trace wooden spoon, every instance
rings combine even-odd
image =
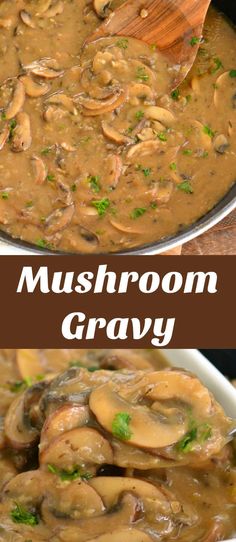
[[[175,76],[173,77],[172,88],[180,84],[186,76],[193,64],[201,41],[203,27],[207,11],[211,0],[128,0],[112,13],[86,41],[85,44],[100,38],[111,35],[128,36],[141,40],[149,44],[155,44],[160,51],[168,56],[170,68],[174,68]]]

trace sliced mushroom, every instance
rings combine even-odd
[[[21,110],[24,104],[25,100],[25,88],[23,84],[20,80],[17,80],[13,94],[13,96],[12,100],[7,108],[5,112],[5,117],[8,121],[9,120],[15,117]]]
[[[60,70],[58,67],[57,63],[54,59],[48,58],[42,58],[41,60],[35,61],[30,64],[24,66],[24,70],[42,78],[49,79],[55,79],[55,78],[63,76],[64,72],[64,70]]]
[[[158,121],[166,127],[170,127],[174,124],[175,120],[175,116],[168,110],[164,108],[156,106],[149,106],[145,108],[144,113],[146,117],[146,118]]]
[[[130,431],[128,443],[139,447],[152,449],[169,446],[177,442],[186,434],[188,426],[187,416],[178,423],[162,423],[157,415],[145,406],[133,404],[121,397],[117,391],[117,387],[112,383],[108,383],[92,391],[89,401],[90,408],[103,428],[107,431],[113,433],[113,423],[116,417],[120,413],[126,413],[130,418],[130,422],[129,427]]]
[[[73,217],[75,209],[74,204],[72,204],[65,207],[59,208],[54,211],[47,217],[45,221],[45,225],[47,229],[47,234],[49,235],[53,235],[59,231],[64,229],[71,221]]]
[[[112,2],[112,0],[93,0],[93,6],[96,13],[100,18],[105,18],[109,13],[109,9]]]
[[[19,14],[22,21],[25,25],[33,29],[34,29],[36,25],[35,24],[30,13],[23,9],[24,10],[21,10]]]
[[[154,92],[149,86],[144,84],[145,83],[131,83],[128,88],[128,92],[129,100],[132,103],[133,98],[138,98],[138,100],[147,100],[151,101],[154,100],[155,96]]]
[[[122,160],[119,155],[112,155],[107,158],[108,168],[109,166],[108,173],[105,179],[106,185],[110,188],[114,189],[117,185],[121,176],[122,172],[122,168],[123,164],[122,165]]]
[[[140,234],[141,232],[141,230],[137,228],[135,228],[131,226],[127,226],[121,223],[120,223],[113,219],[110,219],[110,224],[116,229],[121,232],[131,234]]]
[[[31,145],[32,140],[31,133],[30,119],[28,114],[24,112],[17,113],[16,120],[17,124],[13,131],[11,142],[11,147],[12,151],[16,152],[20,152],[28,150]]]
[[[108,100],[101,101],[99,102],[95,100],[88,100],[83,102],[84,109],[83,110],[83,114],[86,116],[95,116],[100,115],[104,113],[110,112],[116,109],[122,105],[125,102],[126,98],[126,92],[121,90],[119,94],[115,94],[112,99]]]
[[[45,95],[50,90],[50,86],[49,85],[36,82],[29,76],[31,75],[21,75],[19,79],[23,84],[24,85],[26,94],[30,97],[35,98]]]
[[[83,107],[87,109],[92,111],[99,110],[104,107],[108,107],[113,105],[122,92],[123,91],[119,90],[118,91],[110,93],[108,97],[109,98],[107,98],[103,100],[96,100],[82,96],[81,95],[79,100]]]
[[[42,158],[35,156],[33,156],[31,160],[32,160],[34,166],[35,174],[35,180],[34,178],[35,184],[42,185],[46,179],[47,175],[47,168]]]
[[[24,417],[24,395],[21,395],[14,400],[10,406],[7,412],[5,419],[5,434],[7,442],[10,446],[19,450],[24,449],[30,448],[35,445],[38,439],[39,434],[37,430],[30,425],[26,425]]]
[[[120,132],[117,130],[107,122],[106,121],[102,121],[101,126],[102,124],[102,130],[104,135],[111,141],[119,145],[125,144],[129,144],[133,142],[133,140]]]
[[[47,447],[52,440],[60,435],[60,434],[75,428],[81,427],[87,424],[89,420],[89,410],[87,406],[83,406],[73,405],[68,404],[63,406],[51,414],[46,420],[41,432],[40,445],[40,454]]]
[[[5,124],[5,125],[1,133],[0,134],[0,151],[2,150],[9,137],[10,133],[10,129],[8,125],[9,124]]]
[[[85,469],[92,468],[104,464],[113,464],[113,456],[112,449],[109,443],[99,432],[91,428],[83,427],[70,430],[55,438],[53,442],[40,454],[40,461],[41,465],[53,464],[61,469],[70,470],[76,466]]]
[[[229,146],[229,144],[228,140],[224,134],[220,134],[216,136],[213,143],[214,149],[217,153],[222,154],[224,154]]]
[[[201,122],[194,119],[194,120],[191,121],[191,125],[193,129],[194,133],[194,138],[198,137],[200,143],[204,149],[209,149],[209,151],[212,147],[212,137],[207,134],[204,128],[204,126]]]
[[[116,528],[114,531],[103,534],[93,539],[91,539],[87,542],[110,542],[112,539],[112,542],[152,542],[152,538],[144,532],[135,528],[118,528],[118,531]]]
[[[81,237],[85,242],[90,244],[91,245],[98,246],[99,244],[99,238],[97,234],[92,231],[88,229],[83,226],[79,225],[79,233]]]
[[[56,93],[47,98],[47,102],[51,104],[61,105],[69,112],[73,114],[77,114],[77,110],[74,105],[72,98],[63,93]]]
[[[105,355],[101,362],[101,367],[105,369],[115,369],[144,370],[149,370],[153,368],[150,362],[146,359],[142,353],[135,352],[127,349],[121,350],[112,349],[112,351]]]
[[[39,16],[43,15],[49,8],[52,2],[52,0],[39,0],[37,4],[37,11],[36,15]]]
[[[170,199],[173,192],[173,188],[174,188],[173,182],[168,180],[163,180],[165,181],[158,182],[156,187],[155,188],[152,192],[154,200],[158,203],[161,204],[167,204]]]
[[[50,123],[51,122],[57,121],[67,116],[68,116],[68,111],[62,109],[51,105],[52,106],[47,107],[43,114],[43,118],[46,122]]]
[[[31,378],[37,377],[37,376],[42,374],[42,366],[39,361],[39,358],[37,350],[29,349],[17,349],[16,354],[16,362],[18,370],[22,379]]]
[[[157,487],[151,483],[137,478],[125,477],[111,477],[96,477],[90,480],[89,485],[95,489],[101,497],[106,507],[107,508],[111,508],[116,505],[121,495],[126,492],[131,492],[142,500],[144,507],[148,505],[149,501],[154,501],[166,505],[168,501],[164,493]]]
[[[43,16],[48,18],[52,18],[63,13],[64,9],[64,2],[61,0],[57,0],[54,2],[52,2],[48,10],[44,12]]]
[[[61,524],[62,528],[66,526],[66,532],[69,531],[68,526],[72,525],[72,528],[76,529],[76,535],[80,528],[80,524],[84,521],[89,527],[89,522],[94,517],[103,516],[105,509],[103,502],[96,490],[83,481],[79,480],[74,481],[69,484],[61,482],[59,478],[58,482],[54,475],[54,480],[52,480],[45,486],[44,493],[45,496],[41,508],[41,513],[44,523],[48,526],[57,528]]]
[[[159,148],[160,144],[159,140],[154,139],[152,140],[144,141],[140,143],[134,145],[128,150],[127,154],[127,158],[136,158],[137,154],[139,156],[144,156],[149,155],[156,151]]]

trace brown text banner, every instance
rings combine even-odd
[[[5,256],[0,258],[0,275],[1,315],[0,347],[9,348],[91,347],[96,348],[157,347],[194,348],[236,348],[235,318],[233,314],[236,286],[236,256],[224,257],[213,256],[207,257],[192,256],[186,257],[167,256],[145,257],[88,256],[26,257]]]

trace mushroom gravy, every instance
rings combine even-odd
[[[0,442],[0,541],[9,542],[111,542],[150,542],[155,541],[212,542],[232,538],[236,533],[236,469],[234,444],[227,435],[235,424],[227,417],[212,395],[193,374],[177,369],[169,369],[161,353],[149,350],[22,350],[0,351],[2,428]]]
[[[184,83],[172,93],[167,90],[171,75],[167,61],[152,47],[133,39],[112,37],[103,39],[82,49],[84,41],[100,23],[100,18],[108,14],[103,1],[65,0],[1,0],[0,5],[0,53],[1,57],[0,82],[0,218],[1,228],[13,237],[28,241],[40,247],[75,252],[103,252],[120,251],[153,242],[173,234],[194,222],[212,208],[225,194],[235,182],[236,168],[235,102],[236,98],[235,32],[226,19],[213,9],[209,11],[197,59],[191,72]],[[114,0],[111,7],[116,7],[123,2]],[[197,42],[193,36],[191,43],[194,48]]]

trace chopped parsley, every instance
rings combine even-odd
[[[190,156],[194,153],[193,152],[191,149],[184,149],[183,151],[183,155]]]
[[[141,120],[144,116],[144,112],[140,110],[136,112],[135,115],[135,116],[137,120]]]
[[[50,182],[56,181],[55,180],[55,175],[53,173],[49,173],[46,177],[46,180]]]
[[[170,168],[172,171],[176,171],[177,169],[177,164],[174,162],[170,164]]]
[[[98,370],[100,370],[99,366],[92,366],[88,367],[81,362],[76,360],[75,361],[71,361],[69,365],[71,367],[79,367],[87,369],[90,372],[94,372]]]
[[[138,171],[142,171],[142,172],[146,178],[147,177],[151,174],[152,171],[151,168],[142,166],[143,165],[139,164],[136,166],[136,170]]]
[[[203,132],[209,136],[211,138],[213,138],[215,134],[215,132],[207,125],[206,124],[203,128]]]
[[[74,192],[77,190],[77,184],[75,183],[74,182],[71,186],[71,191]]]
[[[130,217],[133,219],[137,219],[144,215],[147,210],[146,208],[136,208],[131,212]]]
[[[31,208],[34,204],[32,200],[28,201],[27,201],[25,205],[26,208]]]
[[[129,425],[131,421],[131,417],[128,413],[124,412],[120,412],[115,415],[115,416],[112,423],[112,432],[115,437],[121,440],[122,440],[126,441],[130,439],[132,435]]]
[[[27,511],[23,506],[17,503],[16,504],[15,508],[11,511],[11,517],[14,523],[21,523],[32,526],[38,525],[39,521],[37,514]]]
[[[167,141],[167,137],[165,132],[161,132],[156,134],[157,136],[160,140],[160,141],[165,142]]]
[[[100,177],[98,176],[91,176],[87,178],[91,189],[93,192],[97,193],[99,192],[101,188],[100,183]]]
[[[1,114],[1,120],[6,120],[6,114],[7,113],[3,112]]]
[[[216,56],[213,60],[214,64],[214,66],[211,70],[211,72],[212,74],[216,73],[219,69],[223,68],[223,65],[221,60],[217,57]]]
[[[229,72],[229,76],[232,78],[236,78],[236,69],[234,69]]]
[[[14,130],[17,124],[16,120],[14,119],[12,119],[9,124],[9,140],[11,140],[12,139]]]
[[[36,245],[40,248],[51,248],[50,242],[49,244],[45,239],[41,238],[36,240]]]
[[[138,80],[143,81],[147,81],[149,80],[149,76],[146,71],[145,68],[140,66],[140,67],[137,68],[136,77]]]
[[[188,194],[192,194],[193,193],[193,189],[190,182],[186,180],[179,184],[177,186],[178,189]]]
[[[88,472],[82,472],[80,468],[81,467],[75,466],[73,469],[69,470],[60,469],[55,466],[51,464],[48,464],[48,471],[53,474],[59,476],[62,481],[73,481],[79,478],[82,480],[88,480],[92,478],[92,474]]]
[[[150,48],[152,51],[156,51],[157,47],[157,45],[156,44],[152,44],[151,43]]]
[[[45,156],[49,154],[51,151],[50,147],[45,147],[45,148],[41,150],[41,154]]]
[[[179,97],[180,97],[180,93],[179,89],[175,89],[175,90],[171,92],[171,96],[173,100],[178,101]]]
[[[1,192],[1,198],[4,200],[8,200],[9,198],[9,193],[5,191]]]
[[[190,429],[183,438],[178,442],[176,446],[178,451],[185,453],[191,452],[195,443],[202,444],[208,440],[212,435],[212,428],[209,423],[204,423],[198,426],[194,420],[190,420]]]
[[[193,47],[198,44],[201,43],[202,39],[201,37],[193,36],[190,41],[191,42],[189,42],[192,47]]]
[[[188,103],[192,100],[192,95],[190,94],[188,95],[186,95],[186,99]]]
[[[118,39],[116,43],[114,44],[118,47],[122,49],[127,49],[128,47],[129,42],[127,38],[122,38]]]
[[[12,393],[17,393],[23,391],[32,385],[32,381],[31,377],[26,377],[25,379],[16,381],[11,384],[10,385],[10,391],[14,392]]]
[[[110,205],[110,201],[108,198],[104,198],[100,200],[93,200],[91,203],[92,206],[96,208],[97,211],[99,216],[104,216],[106,212]]]

